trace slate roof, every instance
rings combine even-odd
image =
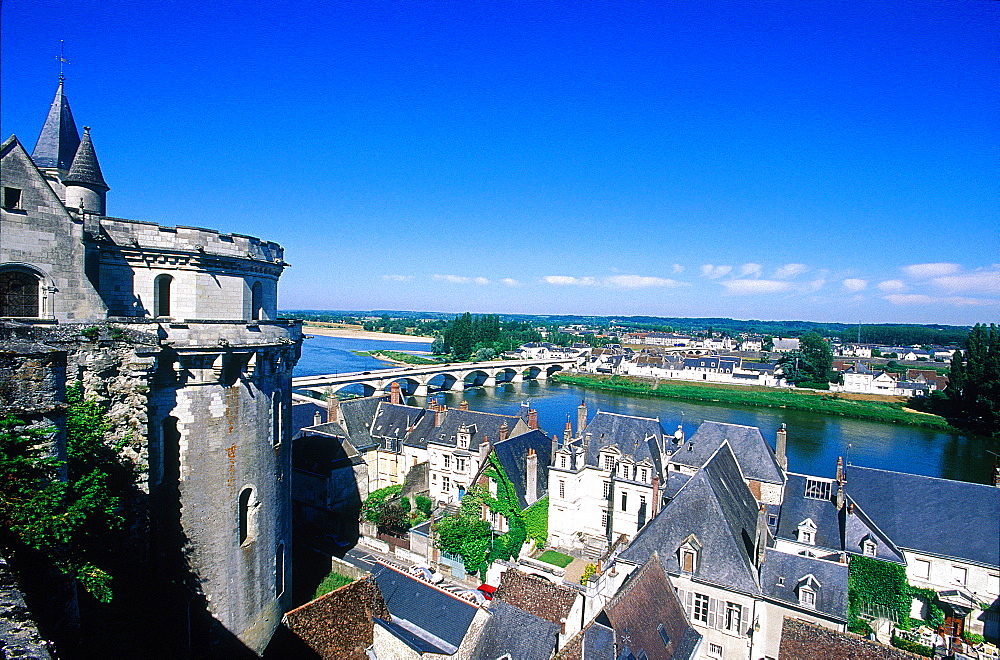
[[[846,492],[878,527],[901,548],[988,566],[1000,565],[1000,515],[1000,489],[990,486],[855,466],[850,466],[847,472]],[[946,503],[949,510],[959,511],[962,515],[950,515],[942,511],[942,503]]]
[[[746,478],[768,483],[784,484],[784,475],[770,446],[764,439],[759,428],[755,427],[711,421],[706,421],[701,424],[695,433],[671,455],[670,462],[691,467],[701,467],[714,454],[724,441],[728,441],[739,463],[740,468]]]
[[[372,571],[391,617],[390,621],[382,620],[377,622],[414,648],[420,647],[422,652],[451,653],[460,646],[478,610],[473,604],[425,582],[381,563],[376,563]]]
[[[339,416],[347,430],[347,435],[353,445],[361,451],[377,444],[371,436],[370,431],[371,424],[378,406],[382,398],[363,397],[339,402]]]
[[[668,471],[665,484],[663,491],[663,497],[671,500],[690,479],[690,475],[675,471]]]
[[[799,598],[797,589],[802,581],[811,574],[815,579],[814,588],[816,592],[816,610],[843,621],[847,620],[848,565],[817,558],[780,552],[773,549],[767,549],[761,572],[761,590],[765,596],[798,606]]]
[[[471,656],[471,660],[495,660],[508,654],[511,660],[535,660],[549,658],[553,653],[557,644],[560,626],[524,611],[502,600],[493,600],[489,609],[491,616],[485,627],[476,647]]]
[[[648,660],[688,660],[693,657],[702,636],[690,624],[671,584],[661,565],[656,553],[639,569],[633,573],[604,609],[604,613],[615,632],[616,646],[623,649],[627,648],[632,657],[639,658],[643,652]]]
[[[678,549],[692,533],[702,546],[700,558],[694,575],[698,580],[749,594],[758,594],[757,577],[753,559],[758,509],[757,502],[743,480],[739,467],[728,443],[724,443],[703,468],[699,470],[655,518],[642,529],[629,546],[619,555],[623,560],[638,566],[644,563],[657,551],[665,572],[680,575]]]
[[[355,448],[341,438],[319,435],[304,435],[293,440],[292,464],[294,469],[300,470],[316,474],[327,475],[333,469],[363,462]]]
[[[515,416],[449,408],[439,426],[428,431],[427,442],[452,446],[456,446],[456,434],[461,426],[475,427],[470,439],[469,452],[476,452],[481,441],[486,438],[495,443],[499,440],[499,429],[506,421],[508,432],[512,433],[516,424],[520,421],[520,417]]]
[[[494,595],[494,601],[501,600],[545,620],[559,625],[563,624],[578,596],[577,592],[567,587],[558,586],[544,578],[524,573],[514,568],[510,568],[501,575],[500,583]]]
[[[31,156],[37,167],[50,167],[69,171],[81,141],[67,98],[64,93],[64,83],[60,80],[55,96]]]
[[[314,414],[318,411],[321,416],[321,420],[326,421],[326,408],[321,401],[318,403],[297,401],[293,400],[291,412],[292,434],[293,436],[304,428],[313,426]]]
[[[371,426],[370,432],[373,437],[387,437],[399,439],[404,438],[413,426],[428,412],[423,408],[391,403],[382,400],[377,408]]]
[[[614,632],[605,622],[594,620],[566,642],[562,649],[554,656],[553,660],[616,660],[616,656],[614,640]]]
[[[91,139],[89,127],[85,127],[83,136],[68,174],[63,180],[64,185],[81,184],[102,189],[106,191],[110,189],[105,182]]]
[[[637,463],[647,459],[654,466],[657,474],[663,474],[660,452],[664,442],[664,432],[659,420],[654,418],[641,417],[598,411],[584,430],[583,437],[589,437],[588,445],[587,464],[593,466],[599,466],[599,452],[604,447],[614,445],[625,455],[631,456]]]
[[[527,456],[529,448],[533,449],[537,455],[535,480],[537,499],[541,499],[547,493],[548,477],[548,468],[552,459],[551,451],[552,441],[540,430],[536,429],[507,439],[494,445],[493,450],[505,473],[512,483],[522,511],[535,502],[528,502],[526,497],[527,473]]]

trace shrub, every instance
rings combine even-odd
[[[984,643],[985,639],[983,635],[967,632],[969,631],[963,631],[962,636],[963,640],[970,644],[976,645]]]
[[[317,598],[345,585],[352,583],[354,579],[336,572],[332,570],[318,586],[313,597]]]
[[[94,326],[90,326],[81,330],[80,333],[82,335],[90,341],[94,341],[98,339],[99,335],[99,328]]]
[[[581,577],[580,582],[582,585],[586,585],[590,578],[597,573],[597,569],[596,565],[592,563],[588,563],[585,567]]]
[[[926,657],[933,657],[933,650],[929,647],[894,636],[891,643],[894,647]]]
[[[418,495],[414,498],[417,509],[424,514],[425,518],[430,516],[432,508],[432,502],[429,497],[422,495]]]

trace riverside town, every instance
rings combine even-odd
[[[184,2],[185,27],[166,6],[96,5],[91,16],[59,0],[48,4],[4,3],[4,136],[0,172],[0,658],[245,658],[359,660],[903,660],[917,657],[1000,660],[1000,273],[993,176],[957,126],[985,145],[993,139],[996,105],[996,6],[965,4],[767,4],[551,3],[335,3],[246,8],[246,15]],[[157,61],[131,62],[142,43],[155,45]]]

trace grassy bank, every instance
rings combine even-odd
[[[375,351],[353,351],[356,355],[363,356],[368,356],[377,359],[400,363],[419,365],[438,364],[438,360],[435,360],[398,351],[386,350],[377,350]]]
[[[551,378],[558,382],[608,391],[647,396],[732,405],[791,409],[889,423],[948,430],[953,430],[942,416],[903,410],[903,404],[899,402],[855,400],[844,398],[836,393],[819,393],[770,388],[732,386],[721,384],[706,384],[676,381],[662,381],[654,388],[652,384],[643,380],[617,376],[598,376],[571,374],[556,374]]]

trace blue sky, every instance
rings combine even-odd
[[[2,8],[2,131],[33,147],[57,83],[59,40],[67,42],[66,90],[79,126],[89,125],[110,190],[108,214],[261,236],[281,243],[292,266],[281,279],[281,308],[384,309],[526,313],[635,314],[863,322],[969,323],[1000,320],[1000,120],[1000,2],[504,2],[154,2],[6,0]]]

